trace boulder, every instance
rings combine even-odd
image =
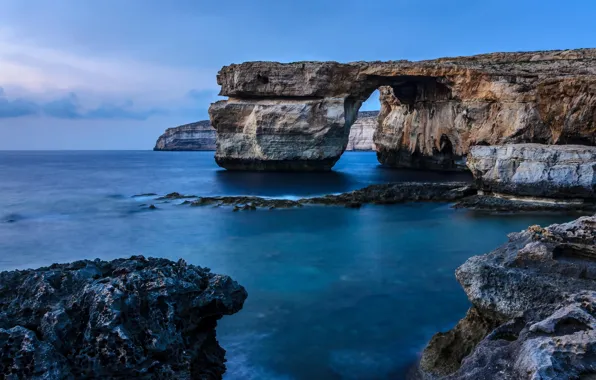
[[[596,110],[596,49],[487,54],[469,57],[447,58],[416,62],[405,61],[341,63],[333,62],[297,62],[293,63],[251,62],[226,66],[220,70],[217,79],[222,88],[220,94],[229,98],[212,104],[209,111],[211,121],[218,134],[216,161],[223,168],[243,170],[329,170],[348,146],[350,130],[357,118],[360,106],[376,89],[380,89],[381,108],[374,139],[379,161],[386,166],[449,170],[465,170],[464,158],[471,146],[516,143],[573,144],[594,145],[596,141],[594,125]]]
[[[31,270],[0,272],[0,371],[6,378],[25,379],[126,378],[157,379],[220,379],[225,370],[225,353],[216,340],[215,327],[222,316],[232,314],[240,310],[247,295],[245,289],[229,277],[210,273],[208,269],[170,260],[136,257],[111,261],[81,261]]]

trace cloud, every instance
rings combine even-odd
[[[31,99],[19,98],[12,100],[6,97],[4,90],[0,86],[0,118],[15,118],[29,116],[44,116],[61,119],[125,119],[144,120],[152,116],[168,114],[166,110],[156,108],[140,109],[136,109],[133,102],[129,100],[121,104],[116,104],[104,103],[96,107],[90,108],[85,108],[81,103],[77,94],[72,92],[60,97],[44,102]]]
[[[12,100],[7,99],[4,95],[4,91],[0,86],[0,118],[17,117],[36,115],[39,111],[38,106],[33,102],[20,98]]]
[[[33,93],[61,92],[90,93],[109,102],[122,102],[130,99],[148,107],[174,105],[184,100],[185,94],[194,89],[201,91],[215,91],[219,88],[216,82],[217,69],[193,67],[140,60],[124,56],[113,57],[102,53],[83,54],[68,49],[40,43],[29,39],[6,27],[0,27],[0,86],[7,88],[18,88]]]

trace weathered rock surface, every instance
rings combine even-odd
[[[575,145],[551,146],[536,144],[514,144],[501,146],[476,146],[471,149],[467,159],[467,164],[475,178],[478,189],[485,192],[507,194],[521,196],[553,198],[575,198],[596,201],[596,147],[580,146]]]
[[[232,314],[240,310],[247,295],[244,288],[228,277],[211,273],[206,269],[187,264],[182,260],[176,263],[165,259],[146,259],[140,256],[110,261],[82,261],[32,270],[5,272],[0,273],[0,371],[6,379],[140,378],[145,379],[219,379],[225,370],[225,352],[217,342],[215,332],[217,321],[224,315]]]
[[[374,151],[375,149],[373,138],[377,125],[377,120],[379,113],[378,111],[364,111],[358,113],[358,118],[351,127],[346,151]]]
[[[509,236],[509,242],[489,254],[471,258],[456,271],[456,276],[473,305],[469,313],[452,331],[435,336],[423,354],[419,376],[423,378],[468,379],[590,379],[596,374],[596,216],[580,218],[572,222],[543,228],[536,226]]]
[[[168,128],[158,139],[154,148],[157,151],[214,151],[216,148],[216,131],[211,125],[209,119],[172,128]]]
[[[499,53],[416,62],[403,61],[338,63],[334,62],[301,62],[285,64],[270,62],[251,62],[223,67],[217,76],[222,95],[230,98],[210,105],[210,118],[218,133],[216,160],[224,168],[248,170],[329,170],[347,147],[350,128],[356,119],[359,108],[375,89],[381,88],[381,108],[378,127],[374,139],[380,162],[389,166],[455,170],[464,168],[463,157],[472,145],[497,145],[508,143],[582,144],[593,146],[596,142],[596,49],[515,53]]]
[[[245,210],[255,210],[259,208],[288,208],[301,207],[305,205],[336,205],[354,208],[358,208],[365,204],[394,204],[408,202],[426,201],[435,202],[452,202],[477,193],[471,184],[463,182],[427,183],[423,182],[406,182],[400,183],[371,185],[362,189],[340,194],[306,198],[295,200],[268,198],[253,196],[226,196],[200,197],[187,195],[183,196],[178,193],[172,193],[157,200],[197,198],[193,200],[187,200],[182,203],[194,206],[234,206],[234,211]]]

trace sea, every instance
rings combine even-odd
[[[346,152],[331,173],[264,173],[230,172],[220,169],[213,160],[213,152],[94,151],[4,151],[0,153],[0,270],[26,269],[83,259],[112,259],[142,254],[148,257],[163,257],[211,268],[213,272],[230,275],[247,289],[249,296],[241,312],[221,319],[217,329],[218,341],[227,351],[227,379],[402,379],[434,333],[452,328],[471,306],[454,276],[455,269],[471,256],[487,253],[506,241],[507,234],[537,223],[543,225],[571,220],[574,216],[559,214],[494,214],[452,209],[448,203],[414,203],[395,205],[366,205],[359,209],[330,206],[310,206],[302,208],[232,212],[228,207],[189,207],[177,201],[164,203],[145,193],[162,195],[172,192],[202,196],[229,195],[252,195],[290,199],[350,191],[373,184],[409,181],[472,181],[468,174],[439,173],[392,169],[380,167],[373,152]]]

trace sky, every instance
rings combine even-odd
[[[449,0],[217,0],[0,0],[0,149],[151,149],[157,138],[166,128],[208,118],[208,105],[219,99],[216,75],[221,66],[253,60],[268,60],[286,62],[306,60],[330,60],[342,62],[367,60],[426,59],[501,51],[518,51],[596,47],[596,1],[592,0]],[[378,101],[373,95],[362,109],[378,109]]]

